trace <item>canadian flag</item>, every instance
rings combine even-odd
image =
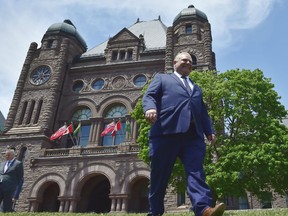
[[[73,132],[73,127],[71,123],[66,129],[66,131],[62,134],[64,135],[69,134]]]
[[[122,126],[121,128],[121,124],[119,120],[115,125],[113,131],[111,133],[112,136],[116,136],[116,132],[119,130],[121,130]]]
[[[58,129],[55,133],[51,135],[50,140],[52,141],[56,139],[60,139],[62,136],[73,132],[73,127],[71,123],[68,127],[65,125]]]
[[[64,126],[63,126],[57,130],[54,134],[51,135],[50,140],[52,141],[56,139],[58,139],[62,137],[66,131],[67,127],[65,124]]]
[[[102,136],[104,136],[108,133],[113,131],[115,127],[115,122],[114,121],[110,123],[109,123],[102,132],[101,135]]]

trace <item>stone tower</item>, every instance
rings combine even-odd
[[[65,77],[69,67],[74,59],[78,58],[82,53],[86,51],[86,46],[85,42],[79,34],[70,20],[65,20],[64,22],[51,25],[43,36],[40,48],[37,48],[37,43],[31,43],[19,79],[8,115],[5,128],[6,134],[30,134],[46,135],[50,133],[54,126],[58,109],[61,94]]]
[[[174,18],[173,25],[167,29],[166,64],[166,71],[173,71],[173,58],[178,52],[183,51],[190,53],[192,57],[194,68],[199,71],[212,70],[216,70],[215,61],[215,55],[212,49],[212,42],[211,27],[206,14],[201,11],[197,9],[192,5],[188,6],[190,7],[184,9]]]

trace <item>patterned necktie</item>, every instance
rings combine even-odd
[[[182,75],[181,78],[184,80],[185,86],[190,96],[192,93],[191,87],[190,87],[188,82],[186,76]]]

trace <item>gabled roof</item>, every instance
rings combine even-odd
[[[136,39],[136,40],[140,38],[138,37],[129,30],[127,28],[123,28],[123,29],[111,38],[108,40],[111,42],[116,40],[120,38],[121,41],[121,36],[124,36],[125,39],[124,40],[130,39],[131,40]]]
[[[132,33],[133,33],[138,39],[141,34],[144,36],[145,50],[152,50],[165,49],[166,47],[166,36],[167,28],[162,22],[159,18],[154,20],[148,21],[138,21],[127,29]],[[86,57],[96,56],[100,56],[103,55],[108,42],[108,40],[106,40],[106,41],[102,43],[82,54],[81,58]]]

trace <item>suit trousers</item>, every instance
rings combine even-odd
[[[0,186],[0,203],[2,203],[1,206],[1,210],[0,212],[13,212],[12,205],[13,191],[9,191],[3,190],[1,187],[1,183]]]
[[[211,191],[205,180],[205,176],[203,168],[204,159],[206,151],[206,145],[204,141],[204,137],[201,137],[196,134],[195,128],[192,126],[186,133],[166,135],[155,137],[150,137],[150,141],[149,145],[150,149],[150,166],[151,170],[150,177],[149,206],[150,204],[149,214],[154,215],[162,215],[164,212],[164,199],[167,186],[175,162],[178,156],[179,157],[184,166],[186,175],[187,185],[187,191],[192,204],[192,208],[194,212],[195,216],[201,216],[206,207],[213,205],[212,204],[212,196]]]

